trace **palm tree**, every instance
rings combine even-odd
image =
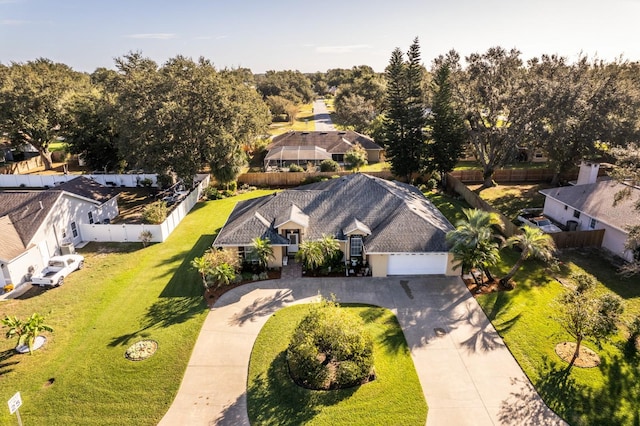
[[[269,239],[257,237],[252,240],[251,256],[255,256],[257,258],[260,265],[263,270],[266,270],[268,266],[268,261],[270,258],[274,258],[274,252]]]
[[[236,272],[234,268],[230,265],[226,263],[222,263],[210,269],[209,275],[213,280],[216,287],[219,287],[229,285],[236,277]]]
[[[298,252],[296,254],[296,260],[304,264],[305,268],[311,271],[315,271],[318,268],[324,263],[325,259],[325,255],[323,251],[321,243],[318,241],[305,241],[300,244]]]
[[[494,232],[495,227],[502,228],[503,224],[497,213],[476,209],[463,209],[466,219],[462,219],[456,222],[456,229],[447,233],[446,238],[447,243],[451,245],[451,251],[454,255],[454,259],[459,260],[462,271],[477,268],[482,270],[487,276],[489,280],[493,279],[488,267],[496,264],[499,256],[499,246],[498,242],[503,238]],[[476,276],[472,274],[475,280]]]
[[[12,318],[8,316],[1,321],[4,326],[10,328],[6,333],[6,338],[18,337],[18,346],[27,345],[30,354],[32,354],[35,341],[42,331],[46,331],[53,332],[52,328],[44,323],[45,319],[43,316],[37,313],[33,313],[26,321],[21,321],[15,316]]]
[[[207,283],[206,278],[209,273],[210,275],[211,267],[210,263],[208,260],[206,254],[201,257],[197,257],[192,260],[191,266],[197,269],[201,276],[204,286],[207,287]]]
[[[506,240],[506,246],[517,246],[522,250],[521,255],[509,272],[500,280],[501,284],[506,285],[513,277],[526,259],[533,258],[544,260],[549,260],[552,258],[556,248],[553,240],[550,235],[545,233],[539,228],[528,226],[521,227],[522,233],[514,235]]]

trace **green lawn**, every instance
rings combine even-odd
[[[627,332],[624,324],[640,314],[640,288],[637,277],[624,279],[620,277],[598,250],[565,250],[560,256],[563,265],[559,274],[545,270],[545,265],[529,260],[515,276],[516,290],[479,296],[477,300],[525,372],[548,405],[573,425],[639,425],[640,419],[640,356],[632,351],[626,343]],[[603,361],[599,367],[589,369],[573,368],[568,372],[565,363],[553,351],[557,343],[572,340],[555,320],[554,300],[562,293],[563,287],[559,281],[568,282],[569,272],[580,270],[590,273],[599,280],[598,293],[613,292],[624,299],[626,308],[620,333],[609,342],[604,342],[602,349],[589,342],[585,345],[597,352]],[[462,202],[439,194],[426,194],[453,223],[461,215]],[[512,249],[502,249],[502,263],[497,268],[497,276],[504,275],[520,254]]]
[[[387,309],[370,306],[344,304],[343,309],[352,309],[364,319],[367,327],[374,339],[374,352],[376,380],[364,385],[342,390],[326,391],[313,391],[297,386],[288,375],[285,357],[288,339],[299,322],[309,311],[309,305],[297,305],[280,310],[269,319],[261,331],[255,343],[250,360],[247,399],[249,417],[252,424],[271,425],[424,425],[427,414],[427,407],[404,335],[394,314]]]
[[[313,103],[299,105],[299,112],[294,123],[284,122],[275,122],[271,124],[268,131],[270,135],[275,136],[290,131],[315,131],[315,121],[313,111]]]
[[[515,219],[520,211],[525,208],[542,208],[544,205],[544,196],[538,192],[551,186],[546,183],[541,184],[499,185],[489,188],[482,188],[482,185],[468,185],[469,189],[478,192],[481,198],[510,218]]]
[[[359,171],[363,173],[370,172],[374,172],[385,171],[390,170],[390,164],[386,162],[378,162],[376,163],[371,163],[361,167]]]
[[[25,317],[36,311],[43,314],[55,333],[47,333],[48,343],[32,356],[14,354],[14,340],[0,340],[0,399],[7,400],[17,391],[21,392],[23,405],[20,410],[24,424],[43,425],[120,425],[125,424],[156,425],[172,402],[181,381],[196,338],[207,313],[197,272],[189,266],[191,260],[210,246],[218,229],[222,226],[236,201],[268,194],[273,191],[254,191],[237,197],[197,204],[165,243],[152,245],[142,250],[140,243],[120,244],[92,243],[80,251],[86,258],[86,267],[68,277],[62,287],[49,290],[33,298],[0,303],[0,316],[13,315]],[[142,338],[156,339],[160,347],[154,356],[144,361],[132,362],[123,358],[126,347]],[[6,409],[0,411],[0,424],[16,424]],[[55,379],[51,385],[45,385],[51,379]]]
[[[50,152],[63,151],[67,148],[67,143],[65,142],[57,141],[55,142],[51,142],[49,145],[49,150]]]

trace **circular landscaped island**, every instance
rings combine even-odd
[[[345,316],[339,313],[337,321],[330,321],[326,328],[330,337],[339,336],[363,351],[357,360],[345,353],[342,344],[327,346],[316,340],[321,333],[313,336],[295,331],[303,324],[313,327],[321,318],[308,318],[322,304],[314,303],[281,308],[269,318],[255,341],[250,359],[247,389],[247,409],[251,424],[397,424],[399,418],[404,425],[424,425],[426,421],[427,407],[406,340],[395,316],[390,310],[370,305],[343,304],[335,308],[345,312]],[[317,389],[311,388],[306,370],[320,372]],[[354,332],[356,323],[362,325],[362,332]],[[337,385],[342,377],[346,386]]]

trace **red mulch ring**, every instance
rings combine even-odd
[[[209,289],[205,290],[204,295],[205,300],[210,308],[214,305],[217,300],[225,293],[233,289],[241,286],[256,281],[249,280],[245,281],[242,281],[238,283],[231,284],[227,286],[220,287],[213,289]],[[281,270],[269,270],[268,273],[269,280],[281,278]]]
[[[502,291],[509,291],[513,289],[513,287],[506,287],[501,284],[499,279],[494,279],[493,281],[489,281],[485,278],[481,285],[476,284],[473,279],[463,279],[468,289],[475,298],[483,294],[487,294]]]

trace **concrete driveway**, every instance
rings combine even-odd
[[[317,300],[319,293],[326,297],[333,293],[340,302],[359,302],[386,307],[396,313],[411,350],[412,357],[429,407],[427,426],[452,425],[565,425],[542,401],[473,297],[469,293],[459,277],[430,277],[356,278],[317,278],[283,279],[254,283],[229,291],[219,299],[208,315],[197,341],[176,399],[160,424],[170,426],[181,424],[196,425],[248,425],[246,405],[246,390],[248,363],[255,338],[271,314],[284,306]]]

